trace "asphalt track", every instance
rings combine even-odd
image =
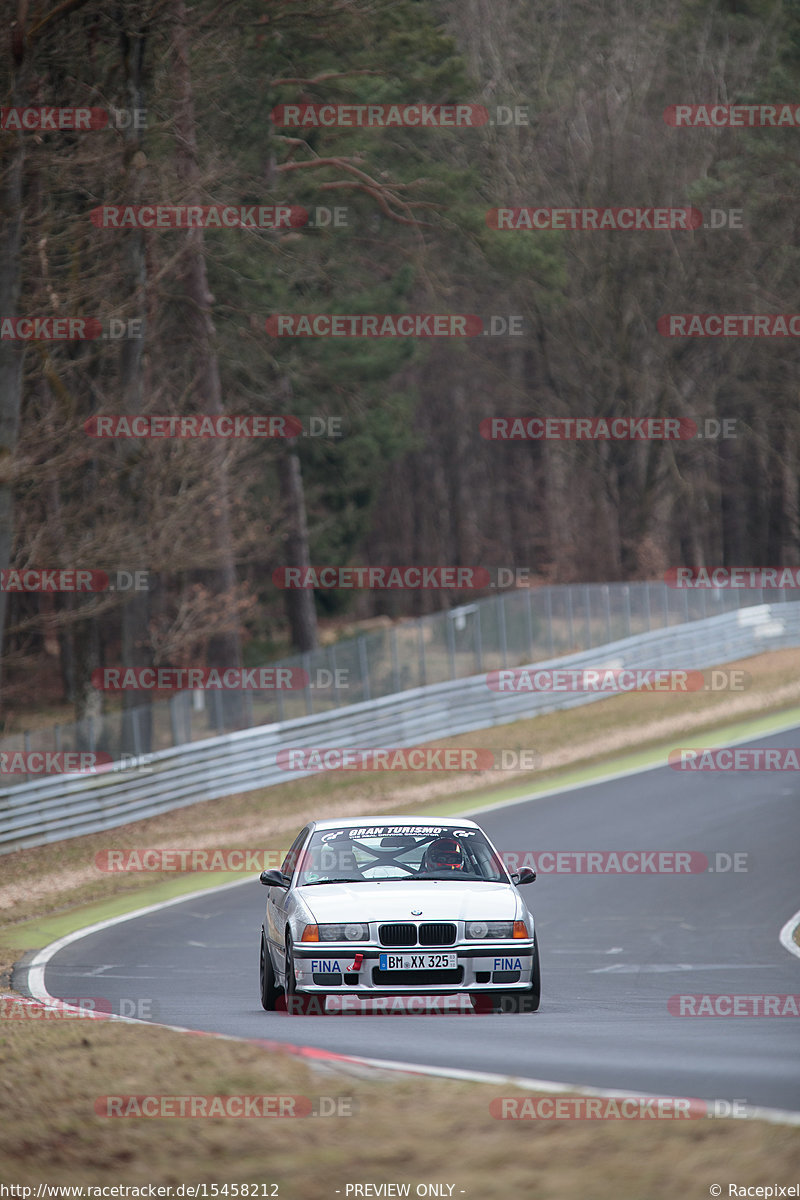
[[[45,967],[45,988],[57,998],[106,996],[115,1012],[138,1012],[162,1024],[311,1046],[341,1054],[662,1095],[739,1100],[747,1105],[800,1111],[800,1022],[790,1017],[678,1017],[668,1012],[668,998],[677,994],[800,994],[800,961],[779,942],[779,930],[798,909],[799,782],[794,772],[679,772],[665,767],[489,811],[477,817],[500,850],[687,850],[707,854],[745,852],[747,870],[684,875],[542,874],[525,892],[537,921],[542,957],[543,999],[538,1014],[461,1016],[290,1016],[264,1013],[258,1001],[258,946],[265,891],[256,880],[189,898],[84,937],[58,951]],[[800,728],[749,744],[800,747]]]

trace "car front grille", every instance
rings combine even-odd
[[[382,945],[391,946],[415,946],[417,942],[417,926],[411,923],[401,923],[397,924],[387,924],[379,926],[379,939]]]
[[[386,924],[379,926],[379,939],[381,944],[387,946],[436,946],[453,945],[456,941],[457,931],[455,923],[429,922],[418,925],[411,923]]]
[[[453,945],[456,940],[456,925],[451,923],[422,923],[419,928],[419,944],[427,946]]]

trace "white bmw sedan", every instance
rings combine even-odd
[[[279,870],[265,870],[259,878],[268,889],[260,952],[260,996],[265,1010],[305,1011],[312,996],[319,1012],[326,996],[443,995],[468,992],[474,1008],[492,1011],[537,1011],[540,995],[539,955],[533,917],[517,888],[536,879],[529,868],[509,875],[496,850],[476,822],[460,818],[380,817],[310,822],[298,835]]]

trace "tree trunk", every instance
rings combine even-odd
[[[285,452],[279,457],[280,489],[287,511],[284,565],[305,568],[310,565],[310,557],[307,520],[300,463],[296,450],[296,439],[287,439]],[[286,610],[293,644],[298,651],[311,651],[318,647],[317,623],[313,588],[287,588],[285,592]]]
[[[18,436],[22,389],[23,343],[0,340],[0,570],[8,569],[10,563],[14,536],[14,492],[12,467]],[[8,148],[0,180],[0,313],[5,317],[16,317],[20,290],[20,255],[22,220],[22,179],[24,159],[24,134],[7,132],[2,136]],[[0,648],[3,643],[6,613],[6,593],[0,588]],[[11,88],[11,105],[20,105],[22,88],[16,71]]]
[[[122,610],[122,660],[125,667],[139,668],[154,665],[149,635],[150,597],[147,591],[133,591],[126,597]],[[149,692],[124,691],[121,751],[127,753],[149,753],[152,748],[152,710]],[[144,341],[143,337],[123,340],[120,353],[120,382],[124,413],[132,415],[141,413],[143,400],[142,363]],[[140,30],[129,33],[126,28],[122,35],[122,58],[127,67],[128,102],[134,112],[145,108],[143,70],[146,36],[142,26],[145,20],[140,16]],[[144,332],[146,313],[146,275],[144,231],[136,229],[128,232],[126,247],[126,271],[134,308],[134,317],[141,321],[140,327]],[[142,145],[142,133],[131,124],[124,132],[125,182],[126,194],[135,205],[140,199],[141,168],[138,155]],[[132,518],[138,526],[147,520],[146,501],[147,481],[140,463],[131,467],[128,476],[133,511]],[[128,458],[136,454],[135,444],[122,441],[119,452]],[[131,713],[134,708],[140,709],[137,719]],[[140,564],[130,564],[132,570]]]
[[[183,281],[187,299],[186,318],[192,352],[195,359],[194,390],[201,402],[204,414],[215,416],[223,413],[219,364],[214,343],[215,328],[211,314],[213,299],[208,286],[203,228],[193,227],[187,231],[183,271]],[[173,42],[177,98],[175,115],[176,167],[178,178],[184,185],[182,201],[193,206],[201,203],[193,87],[190,66],[185,0],[173,0]],[[202,519],[213,520],[216,537],[217,565],[198,573],[200,581],[226,604],[236,595],[236,573],[231,551],[230,504],[229,483],[223,447],[215,438],[209,441],[209,472],[216,485],[216,511],[201,515]],[[214,634],[208,639],[207,664],[212,667],[237,669],[242,665],[239,633],[235,629]],[[225,726],[239,726],[242,722],[243,705],[241,693],[222,692]]]

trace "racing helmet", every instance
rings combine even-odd
[[[453,837],[444,836],[436,839],[426,850],[423,861],[423,869],[434,871],[464,871],[464,865],[463,851],[459,842]]]

